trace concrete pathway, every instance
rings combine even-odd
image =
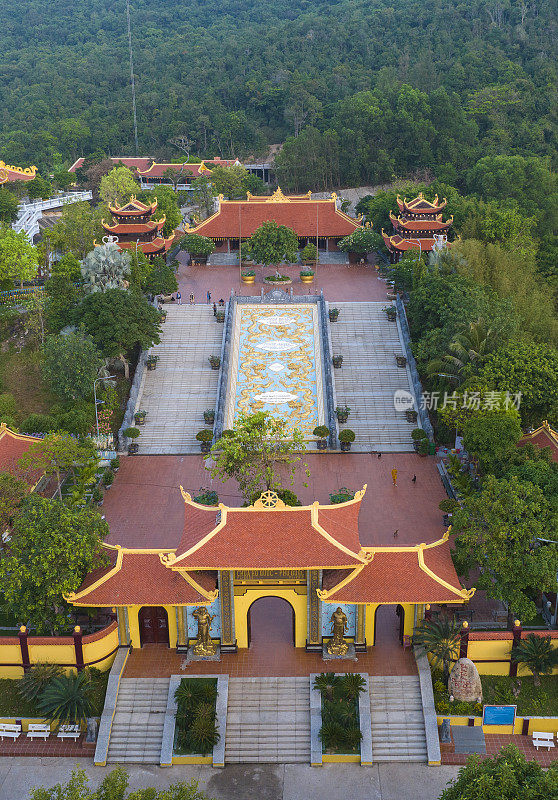
[[[198,780],[200,789],[216,800],[321,800],[325,797],[332,800],[437,800],[448,782],[457,778],[459,767],[430,767],[423,765],[399,763],[361,767],[357,765],[334,764],[316,768],[304,765],[232,765],[218,770],[203,766],[178,766],[168,769],[152,766],[128,765],[130,791],[150,787],[163,789],[180,781]],[[59,783],[65,784],[78,766],[84,769],[90,779],[91,788],[96,788],[111,769],[95,767],[87,759],[51,758],[14,758],[0,758],[0,800],[28,800],[31,789],[42,786],[51,787]]]
[[[343,363],[341,369],[333,369],[337,404],[350,406],[351,414],[347,424],[339,427],[353,429],[357,437],[351,449],[357,452],[409,452],[414,450],[410,433],[418,425],[406,421],[404,411],[396,411],[394,405],[394,393],[398,390],[411,391],[409,368],[398,368],[395,355],[405,353],[397,323],[388,322],[383,310],[385,302],[346,302],[334,303],[330,301],[329,308],[336,307],[340,310],[338,321],[330,324],[333,355],[343,355]]]

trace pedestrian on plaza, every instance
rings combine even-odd
[[[195,298],[193,293],[191,293],[189,298],[190,304],[194,304]]]
[[[213,304],[213,315],[216,316],[217,314],[217,306],[215,302]]]
[[[396,468],[393,468],[391,471],[391,475],[393,482],[393,486],[397,486],[397,478],[398,472]]]
[[[416,484],[417,478],[416,473],[411,480],[412,480],[413,484]]]
[[[221,307],[225,305],[225,303],[224,299],[221,298],[218,303],[219,306]]]
[[[182,304],[181,293],[180,291],[177,291],[176,296],[177,304],[180,305]]]
[[[211,292],[208,290],[206,294],[207,298],[207,303],[210,304],[211,300]]]

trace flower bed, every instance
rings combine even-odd
[[[180,683],[175,693],[177,704],[176,723],[174,737],[173,753],[177,755],[209,755],[220,738],[216,722],[217,678],[183,678]]]
[[[264,282],[276,285],[287,285],[292,283],[292,280],[288,276],[282,275],[279,276],[271,275],[264,278]]]
[[[359,696],[365,685],[363,678],[358,674],[348,673],[342,676],[338,676],[333,673],[323,673],[315,679],[314,687],[320,691],[322,724],[319,734],[324,754],[339,755],[359,755],[362,736],[360,727],[359,708]]]

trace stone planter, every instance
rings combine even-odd
[[[316,445],[318,450],[323,451],[327,450],[327,440],[325,439],[320,439],[316,441]]]
[[[337,413],[337,418],[339,423],[343,424],[347,423],[349,415],[348,413]]]
[[[386,312],[387,320],[391,322],[395,322],[396,320],[396,312]]]
[[[337,321],[339,314],[339,309],[333,308],[334,309],[329,309],[328,315],[330,320],[328,321],[333,322]]]
[[[139,413],[134,415],[134,420],[136,425],[140,426],[145,424],[146,414],[141,412]]]
[[[292,279],[288,278],[284,280],[273,280],[266,278],[264,278],[264,283],[275,286],[289,285],[292,284]]]
[[[224,323],[225,317],[225,312],[223,311],[217,311],[216,316],[215,314],[215,319],[217,323]]]
[[[312,284],[314,280],[314,275],[309,276],[305,275],[300,275],[300,279],[303,284]]]
[[[157,364],[157,360],[150,360],[148,359],[146,363],[147,369],[148,371],[152,371],[156,369]]]
[[[255,275],[241,275],[241,279],[244,284],[250,285],[255,283]]]
[[[411,423],[416,423],[417,419],[417,411],[413,409],[406,409],[405,412],[405,416],[407,421]]]
[[[137,454],[139,450],[139,444],[135,442],[132,442],[128,447],[128,454],[130,455]]]
[[[204,412],[203,417],[204,415],[204,423],[208,425],[213,425],[214,423],[214,413],[213,411],[211,412]]]
[[[340,442],[340,447],[341,451],[346,452],[350,451],[351,449],[351,442]]]
[[[405,356],[401,355],[396,355],[396,362],[397,366],[401,368],[405,368],[406,366],[407,361]]]
[[[202,454],[206,454],[210,452],[211,448],[211,442],[201,442],[200,445],[200,449]]]
[[[338,369],[341,368],[343,361],[343,356],[339,355],[340,356],[333,356],[332,360],[334,368]]]

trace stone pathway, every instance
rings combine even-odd
[[[116,708],[112,726],[107,759],[107,763],[132,763],[159,764],[161,750],[164,720],[167,704],[169,685],[169,678],[121,678]]]
[[[166,305],[167,321],[162,327],[161,343],[153,347],[152,352],[160,357],[155,371],[146,371],[139,407],[147,412],[146,422],[141,428],[141,435],[138,440],[140,455],[200,453],[200,446],[195,437],[196,433],[204,427],[203,411],[215,408],[219,371],[211,369],[208,361],[209,355],[220,355],[223,332],[223,325],[215,322],[211,306],[207,305]]]
[[[422,703],[418,676],[369,676],[369,684],[372,726],[372,749],[374,762],[398,761],[409,762],[427,762],[427,748]]]
[[[287,677],[273,678],[230,678],[229,685],[225,763],[310,763],[310,733],[309,682],[308,677],[300,678]]]
[[[333,355],[343,355],[342,368],[333,370],[337,404],[351,407],[351,413],[347,425],[340,425],[340,430],[346,427],[354,431],[357,437],[351,449],[357,452],[406,452],[414,450],[410,434],[417,424],[407,422],[403,411],[395,411],[393,400],[395,390],[401,389],[411,392],[408,369],[396,367],[395,354],[404,354],[404,349],[397,324],[388,322],[382,309],[387,305],[383,302],[329,302],[329,307],[339,308],[340,312],[338,320],[330,325]]]

